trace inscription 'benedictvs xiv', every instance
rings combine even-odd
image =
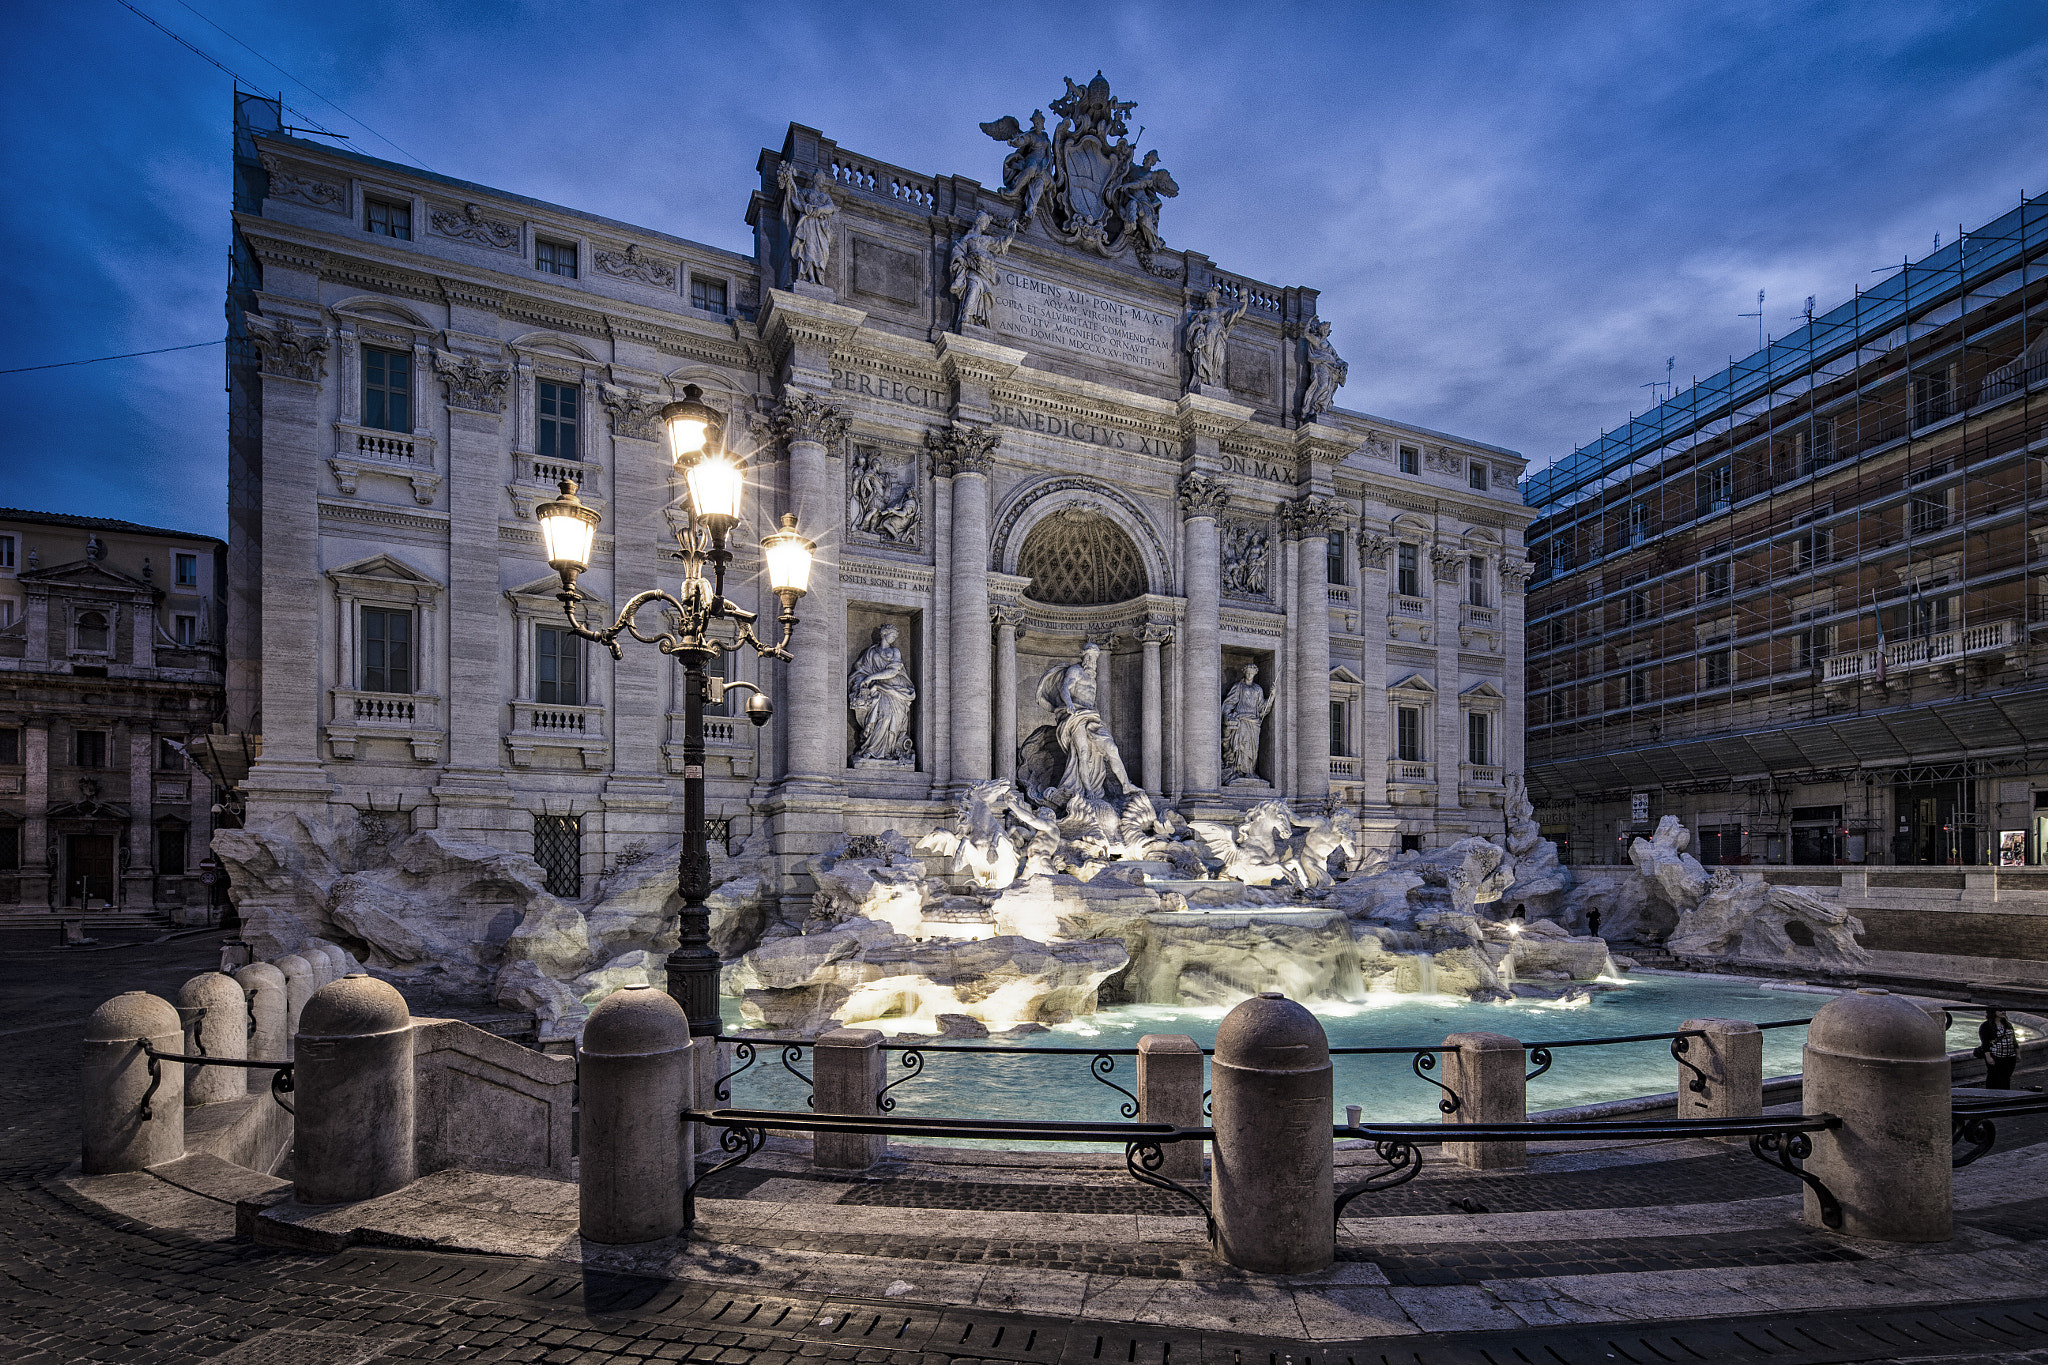
[[[1007,269],[1002,274],[1002,290],[998,298],[997,327],[1004,336],[1047,344],[1137,368],[1171,380],[1179,377],[1179,358],[1176,343],[1177,320],[1168,315],[1038,279]]]

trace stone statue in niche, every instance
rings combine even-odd
[[[1209,386],[1224,384],[1228,333],[1241,320],[1248,308],[1248,295],[1233,308],[1222,301],[1221,288],[1212,286],[1207,292],[1202,305],[1191,309],[1185,325],[1185,349],[1191,364],[1188,392],[1201,393]]]
[[[914,545],[917,539],[920,516],[914,465],[910,476],[900,489],[893,489],[877,451],[865,447],[856,449],[849,473],[848,525],[892,543]]]
[[[778,182],[783,190],[782,215],[789,237],[793,281],[825,286],[831,250],[832,219],[840,210],[822,185],[803,188],[792,165],[783,162],[778,171]]]
[[[1264,722],[1274,706],[1278,694],[1270,695],[1257,682],[1258,666],[1248,662],[1240,667],[1241,680],[1232,686],[1224,700],[1222,723],[1222,753],[1226,786],[1247,782],[1262,782],[1256,771]]]
[[[1301,402],[1301,420],[1312,421],[1332,406],[1337,389],[1345,383],[1348,376],[1348,364],[1338,355],[1329,339],[1331,323],[1318,320],[1311,323],[1304,337],[1306,360],[1310,378]]]
[[[861,654],[848,680],[849,703],[860,735],[851,757],[854,767],[915,765],[916,756],[915,742],[910,729],[912,707],[918,693],[897,643],[900,630],[891,623],[876,628],[871,646]]]
[[[1000,239],[991,230],[993,218],[985,211],[978,214],[970,231],[955,244],[951,254],[949,268],[950,281],[949,290],[958,303],[958,326],[991,326],[991,316],[999,275],[998,258],[1007,253],[1018,230],[1014,223]]]
[[[1020,747],[1019,776],[1032,803],[1062,807],[1079,798],[1086,806],[1104,805],[1120,811],[1123,796],[1139,789],[1129,776],[1116,743],[1098,708],[1101,646],[1093,641],[1085,643],[1079,663],[1055,667],[1043,675],[1037,695],[1056,717],[1052,725],[1039,727]]]
[[[1265,597],[1268,592],[1269,537],[1266,528],[1242,524],[1227,526],[1221,548],[1221,586],[1226,593],[1243,597]]]

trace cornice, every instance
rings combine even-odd
[[[1255,411],[1253,407],[1190,393],[1179,399],[1175,407],[1182,439],[1208,438],[1220,440],[1224,436],[1237,432],[1252,421]]]

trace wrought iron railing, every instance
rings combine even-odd
[[[148,1061],[148,1070],[151,1080],[139,1103],[139,1117],[147,1122],[154,1117],[152,1100],[162,1081],[161,1063],[165,1061],[177,1062],[190,1066],[212,1065],[243,1069],[273,1069],[270,1094],[286,1112],[295,1114],[294,1105],[284,1097],[294,1092],[294,1063],[290,1061],[273,1061],[233,1058],[214,1058],[201,1054],[184,1054],[159,1052],[146,1040],[140,1041]]]
[[[1952,1110],[1952,1145],[1959,1145],[1966,1141],[1973,1145],[1967,1152],[1952,1156],[1952,1168],[1959,1168],[1970,1164],[1991,1151],[1997,1139],[1996,1119],[2048,1113],[2048,1094],[2021,1100],[1973,1101],[1955,1104]]]

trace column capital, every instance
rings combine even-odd
[[[1190,472],[1182,477],[1177,491],[1184,518],[1213,517],[1231,502],[1231,493],[1222,480],[1197,472]]]
[[[1150,646],[1164,645],[1173,641],[1175,633],[1169,623],[1148,621],[1136,633],[1136,639],[1141,645]]]
[[[925,443],[931,458],[935,477],[975,475],[987,476],[991,473],[994,453],[1000,445],[1001,432],[993,427],[964,424],[957,424],[948,428],[926,432]]]
[[[1385,571],[1388,559],[1399,544],[1393,537],[1382,532],[1362,528],[1357,533],[1356,540],[1361,567]]]
[[[776,434],[789,443],[807,442],[827,447],[835,445],[844,438],[850,421],[839,408],[800,389],[790,389],[771,413],[770,422]]]
[[[1340,523],[1345,513],[1343,506],[1333,499],[1319,494],[1310,494],[1291,504],[1284,504],[1281,509],[1281,522],[1286,538],[1307,539],[1325,536],[1332,527]]]
[[[1026,611],[1020,603],[999,603],[992,606],[990,613],[991,623],[999,627],[1021,628],[1026,620]]]
[[[1459,547],[1440,543],[1431,546],[1429,552],[1436,580],[1442,582],[1455,581],[1459,576],[1467,553]]]
[[[1526,560],[1511,560],[1504,558],[1500,561],[1499,570],[1503,591],[1511,595],[1521,595],[1534,572],[1534,565]]]

